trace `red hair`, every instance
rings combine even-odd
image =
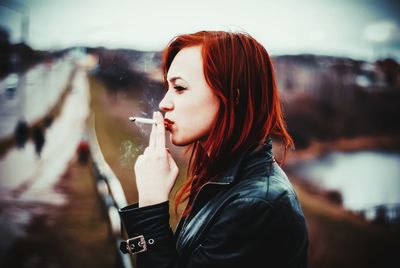
[[[281,140],[285,148],[285,154],[288,149],[293,146],[293,141],[286,129],[281,109],[273,66],[270,58],[265,48],[247,33],[237,32],[211,31],[201,31],[191,34],[186,34],[175,37],[164,50],[162,67],[164,82],[168,89],[167,74],[170,66],[174,58],[184,47],[201,46],[203,63],[203,70],[206,81],[220,101],[220,106],[215,123],[206,141],[201,144],[196,141],[191,147],[191,153],[188,170],[188,179],[175,197],[175,212],[177,212],[179,204],[189,199],[189,202],[183,214],[187,215],[192,207],[191,201],[196,194],[204,184],[221,174],[225,169],[230,161],[254,144],[265,140],[270,134]]]

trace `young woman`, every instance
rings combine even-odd
[[[165,49],[163,60],[163,72],[167,91],[159,106],[164,115],[159,112],[154,113],[153,118],[158,124],[153,125],[148,146],[135,162],[135,173],[140,202],[121,209],[120,213],[125,228],[130,239],[121,243],[121,251],[137,255],[137,268],[176,267],[252,267],[306,267],[308,239],[305,220],[294,189],[272,154],[271,135],[279,139],[285,144],[285,151],[291,147],[293,142],[286,130],[281,110],[273,67],[269,56],[264,47],[248,34],[216,31],[204,31],[175,37]],[[174,233],[169,226],[169,195],[178,175],[178,167],[165,145],[165,131],[169,132],[170,141],[177,146],[191,145],[191,155],[188,173],[188,179],[176,197],[175,212],[179,203],[188,202]]]

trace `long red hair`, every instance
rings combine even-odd
[[[188,171],[188,179],[177,193],[175,197],[175,212],[177,212],[179,204],[189,199],[189,202],[183,214],[185,216],[191,211],[192,205],[190,200],[200,189],[206,183],[221,174],[231,160],[257,142],[264,141],[269,134],[281,140],[286,151],[293,146],[293,140],[287,132],[281,109],[273,66],[270,58],[265,48],[247,33],[239,32],[209,31],[201,31],[191,34],[180,35],[172,39],[164,51],[162,67],[164,82],[167,89],[167,73],[174,58],[182,48],[196,46],[201,46],[202,50],[203,68],[205,79],[220,101],[220,107],[215,124],[206,140],[201,146],[199,142],[192,143]]]

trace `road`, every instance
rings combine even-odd
[[[73,78],[71,90],[62,105],[61,112],[51,125],[45,130],[44,135],[45,142],[40,157],[35,151],[34,145],[30,139],[23,148],[11,148],[0,161],[0,231],[0,259],[18,238],[26,236],[26,229],[34,217],[47,212],[49,207],[59,207],[66,203],[68,198],[63,192],[56,189],[56,185],[66,170],[71,160],[76,153],[77,146],[81,139],[89,109],[89,94],[85,70],[78,69]],[[46,115],[46,111],[56,102],[58,97],[66,86],[73,66],[69,61],[61,61],[47,71],[45,66],[38,66],[26,74],[25,104],[22,114],[28,122],[32,122]],[[11,121],[15,122],[16,116],[4,113],[6,108],[1,106],[3,118],[8,116],[9,126]],[[18,109],[18,101],[13,102],[6,102],[9,109]],[[9,132],[11,128],[1,133],[4,135]],[[16,94],[20,94],[18,88]],[[31,83],[30,79],[36,81]]]
[[[66,85],[69,79],[73,69],[73,63],[70,58],[66,57],[55,60],[51,63],[47,63],[39,64],[22,74],[16,75],[14,72],[0,82],[0,140],[6,138],[14,133],[18,121],[24,120],[30,125],[46,115],[51,107],[56,104]]]

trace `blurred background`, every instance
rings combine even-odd
[[[119,255],[118,242],[125,237],[117,213],[117,208],[138,201],[132,165],[147,145],[150,127],[130,124],[128,117],[132,115],[151,116],[163,95],[160,66],[162,50],[175,35],[203,30],[221,30],[246,31],[263,44],[272,56],[288,129],[295,141],[296,149],[288,154],[283,167],[296,189],[305,214],[310,236],[309,267],[400,267],[400,167],[400,2],[396,0],[317,0],[179,1],[109,1],[13,0],[0,3],[0,267],[135,267],[135,258]],[[188,158],[184,149],[168,144],[181,169],[179,180],[171,195],[171,200],[184,179]],[[171,227],[175,227],[179,219],[171,210]],[[273,142],[276,155],[281,153],[279,143]]]

